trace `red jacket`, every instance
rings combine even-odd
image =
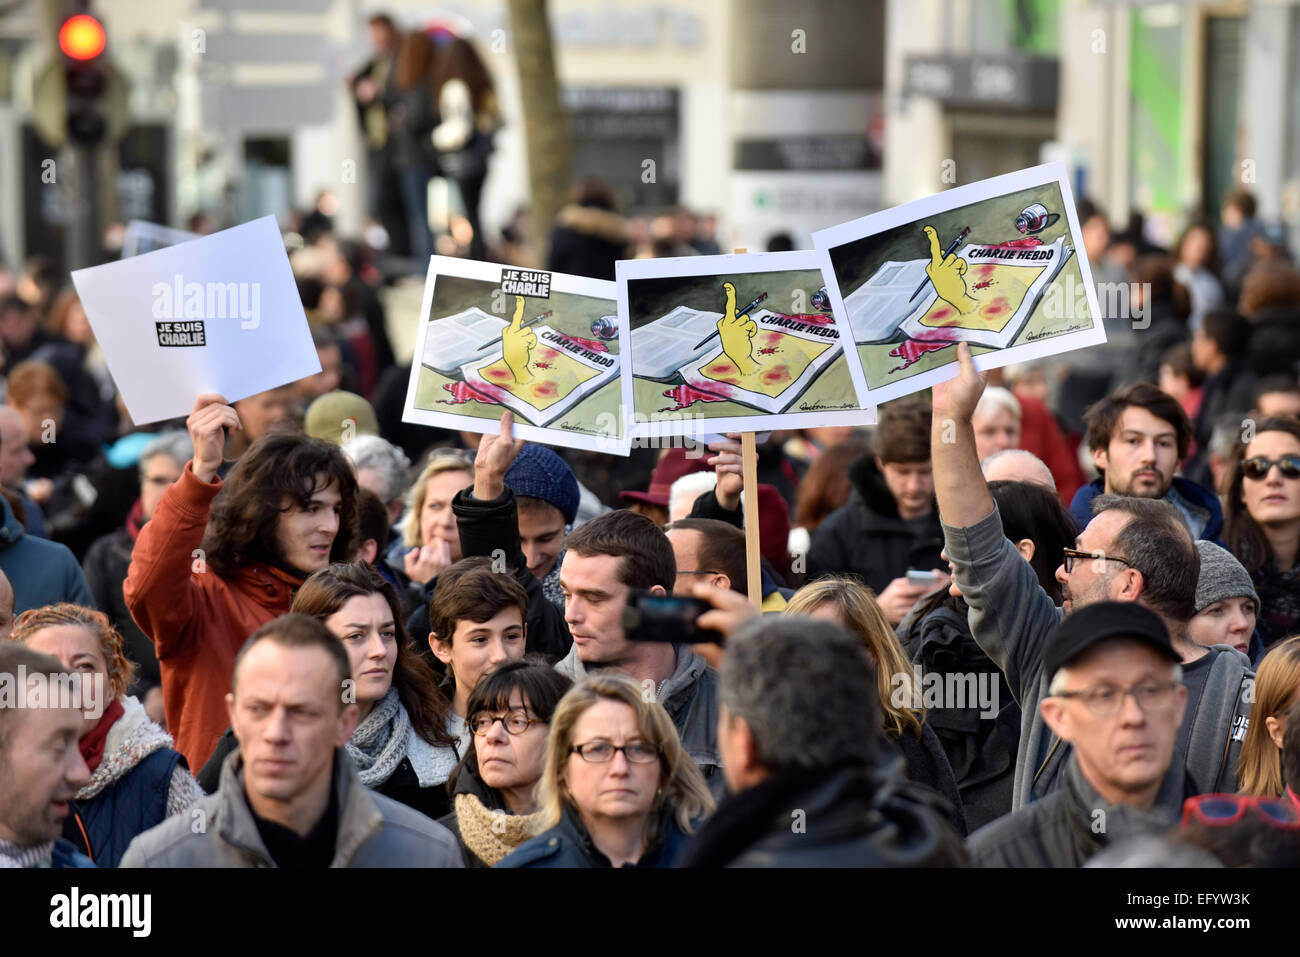
[[[190,461],[177,482],[167,489],[136,541],[123,590],[126,605],[139,627],[153,642],[159,659],[168,731],[191,768],[203,767],[229,722],[224,698],[230,687],[235,656],[249,635],[258,627],[288,611],[294,591],[303,581],[276,568],[257,565],[242,568],[226,579],[209,569],[199,553],[212,502],[223,486],[219,477],[206,485],[194,475]]]

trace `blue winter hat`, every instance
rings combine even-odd
[[[567,524],[572,524],[576,517],[580,496],[578,484],[568,464],[555,452],[542,445],[526,444],[505,474],[505,485],[518,496],[527,496],[539,499],[552,505],[561,512]]]

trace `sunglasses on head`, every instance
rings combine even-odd
[[[1266,478],[1274,465],[1278,466],[1283,477],[1287,479],[1293,479],[1300,478],[1300,455],[1288,454],[1275,459],[1271,459],[1260,456],[1242,460],[1242,471],[1244,476],[1253,480],[1261,480]]]

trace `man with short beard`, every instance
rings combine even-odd
[[[1089,408],[1085,414],[1088,444],[1100,477],[1078,490],[1069,509],[1082,529],[1091,520],[1091,500],[1102,494],[1166,500],[1177,508],[1193,537],[1223,545],[1219,538],[1223,525],[1223,513],[1217,497],[1209,490],[1185,478],[1174,476],[1180,462],[1186,457],[1193,435],[1191,423],[1178,401],[1149,383],[1137,383],[1120,388]]]

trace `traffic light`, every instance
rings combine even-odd
[[[63,66],[66,85],[66,127],[68,140],[75,145],[88,148],[98,145],[104,138],[108,125],[105,115],[107,106],[105,94],[109,84],[109,70],[104,53],[106,46],[106,34],[102,25],[95,17],[84,12],[66,18],[59,29],[58,44],[63,57]]]

